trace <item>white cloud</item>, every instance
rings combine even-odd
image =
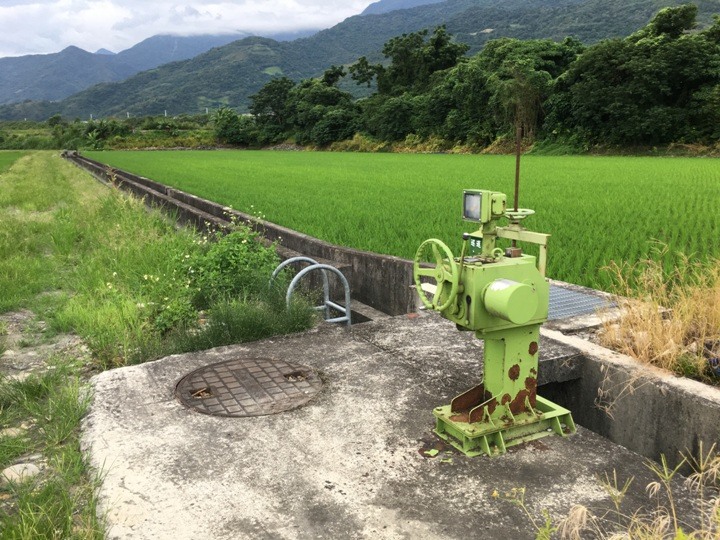
[[[166,33],[181,34],[229,33],[234,32],[267,33],[297,30],[326,28],[362,11],[373,0],[337,0],[330,2],[319,0],[188,0],[184,1],[158,0],[150,2],[146,0],[1,0],[0,6],[0,57],[56,52],[70,45],[75,45],[92,52],[102,47],[119,52],[153,35]]]

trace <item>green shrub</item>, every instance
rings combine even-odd
[[[314,126],[311,131],[310,138],[313,143],[319,146],[326,146],[334,142],[351,138],[355,132],[357,121],[357,115],[353,110],[339,108],[328,111]]]
[[[257,144],[259,137],[258,129],[254,121],[250,118],[243,116],[239,116],[233,109],[226,107],[222,107],[213,115],[214,133],[218,141],[226,144],[250,146]]]
[[[251,297],[266,288],[268,279],[280,261],[273,246],[266,246],[261,243],[259,235],[244,225],[236,225],[233,231],[225,235],[220,232],[215,233],[213,242],[205,243],[205,249],[186,257],[188,283],[196,292],[195,306],[206,306],[215,301]]]

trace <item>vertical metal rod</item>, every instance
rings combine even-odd
[[[516,132],[516,163],[515,180],[514,203],[514,210],[517,211],[519,207],[519,194],[520,172],[521,151],[522,137],[522,125],[517,125]]]
[[[514,209],[517,213],[519,206],[519,194],[520,172],[521,153],[522,135],[522,127],[519,122],[516,127],[516,163],[515,178],[514,201]],[[517,241],[513,240],[511,245],[513,247],[517,247]]]

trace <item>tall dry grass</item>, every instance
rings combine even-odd
[[[697,456],[682,454],[683,459],[674,469],[669,466],[664,456],[660,463],[648,462],[647,466],[657,478],[644,487],[649,499],[655,501],[656,506],[631,512],[622,507],[625,495],[635,478],[628,478],[623,485],[619,482],[615,470],[611,479],[608,474],[601,483],[613,502],[613,508],[599,515],[582,505],[576,505],[571,509],[566,518],[557,523],[554,529],[562,540],[608,539],[617,540],[717,540],[720,536],[720,457],[714,444],[706,453],[701,444]],[[684,488],[680,494],[680,486],[674,479],[679,469],[686,463],[693,472],[683,482]],[[688,497],[692,511],[687,515],[678,514],[676,502],[680,496]]]
[[[668,248],[662,248],[655,259],[643,260],[637,263],[610,264],[609,269],[615,280],[623,313],[619,321],[606,323],[600,337],[604,345],[641,361],[681,374],[703,379],[716,379],[709,368],[709,358],[720,355],[720,259],[697,261],[685,256],[679,258],[680,263],[670,270],[665,269],[661,262]]]

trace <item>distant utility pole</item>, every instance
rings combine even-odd
[[[209,113],[209,111],[207,107],[206,108],[206,115],[210,114]]]
[[[93,119],[93,115],[91,112],[90,117],[91,122]]]
[[[130,113],[128,112],[126,113],[128,120],[130,117]]]
[[[167,117],[167,110],[164,111],[164,116]]]

